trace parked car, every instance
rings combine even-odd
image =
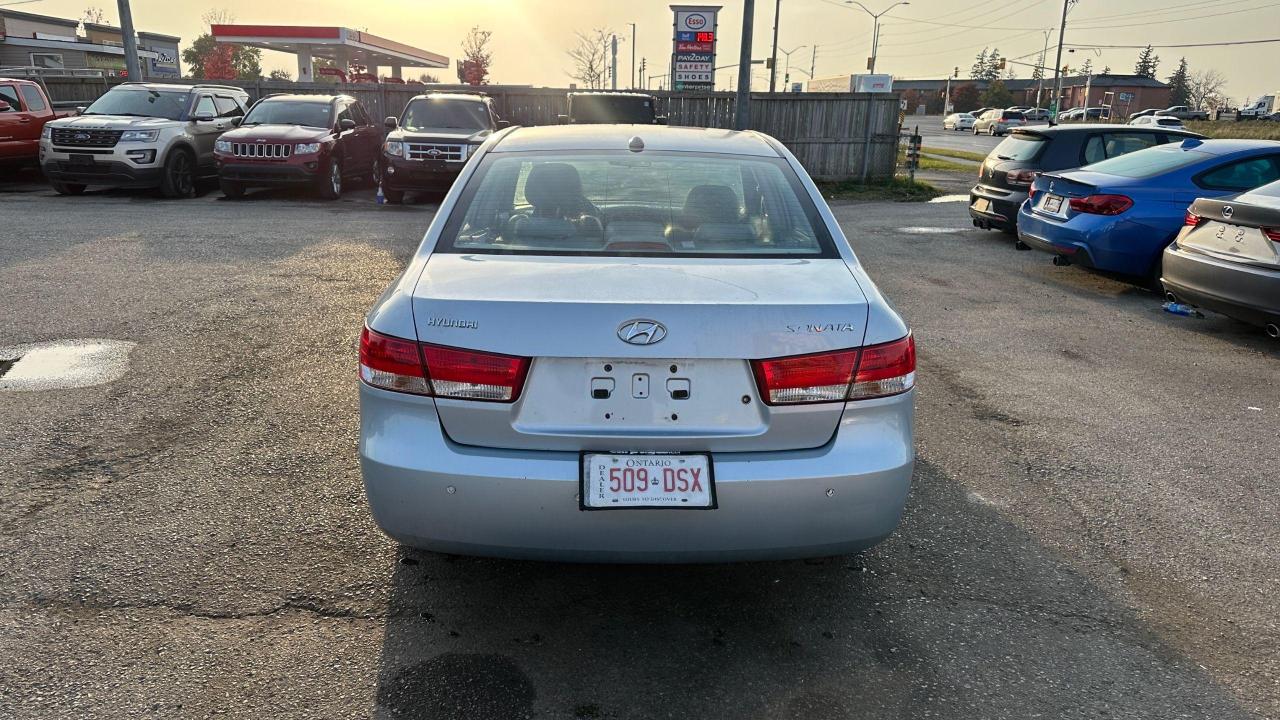
[[[221,85],[175,85],[151,83],[127,83],[116,86],[94,101],[80,116],[48,122],[41,140],[41,167],[57,193],[76,196],[92,185],[159,189],[165,197],[194,197],[199,179],[217,177],[213,146],[222,133],[236,126],[244,115],[249,96],[243,89]]]
[[[653,95],[625,92],[570,92],[568,96],[568,113],[559,117],[562,124],[666,124],[666,118],[657,114],[657,100]]]
[[[1020,127],[1026,124],[1026,117],[1020,112],[1005,110],[990,110],[978,117],[973,125],[972,130],[975,135],[985,132],[992,136],[1005,135],[1011,128]]]
[[[376,184],[380,171],[381,128],[376,125],[358,100],[349,95],[300,95],[280,94],[266,97],[254,104],[238,127],[222,135],[215,144],[215,159],[222,193],[230,198],[241,198],[247,188],[296,185],[311,186],[322,198],[333,199],[340,197],[347,178],[362,177]]]
[[[970,112],[976,118],[980,117],[987,112],[1001,108],[986,107],[982,107]]]
[[[682,128],[597,125],[591,128],[539,127],[500,131],[468,164],[409,267],[368,313],[360,344],[360,462],[371,514],[384,531],[404,544],[453,553],[580,561],[689,562],[825,556],[859,551],[884,539],[898,525],[912,475],[915,348],[909,329],[869,278],[803,167],[781,143],[762,134]]]
[[[1163,111],[1156,108],[1148,108],[1132,113],[1129,117],[1130,120],[1142,117],[1159,114]]]
[[[1158,127],[1181,130],[1185,129],[1183,121],[1175,117],[1159,115],[1149,115],[1132,119],[1128,125],[1139,127]]]
[[[1195,110],[1185,105],[1177,105],[1165,109],[1159,112],[1160,115],[1171,116],[1184,120],[1209,120],[1209,115],[1208,111],[1202,110]]]
[[[1107,109],[1099,107],[1094,107],[1086,108],[1082,107],[1072,109],[1066,113],[1059,116],[1060,121],[1084,122],[1091,121],[1110,121],[1110,117]]]
[[[1189,207],[1184,224],[1175,241],[1163,252],[1162,286],[1171,300],[1212,310],[1248,323],[1263,326],[1271,337],[1280,339],[1280,182],[1275,182],[1238,195],[1221,198],[1199,198]]]
[[[1070,108],[1060,112],[1057,118],[1059,122],[1068,122],[1077,120],[1083,117],[1085,111],[1084,108]]]
[[[1139,127],[1120,125],[1058,125],[1016,129],[987,156],[980,169],[978,183],[970,190],[969,213],[976,227],[1015,233],[1019,209],[1026,199],[1032,183],[1039,173],[1071,169],[1156,145],[1203,137],[1197,134],[1154,127]]]
[[[0,78],[0,167],[11,167],[39,163],[40,138],[47,123],[58,118],[67,117],[75,113],[57,111],[39,83],[23,79]]]
[[[1042,174],[1034,182],[1030,199],[1019,211],[1018,230],[1020,239],[1032,247],[1054,254],[1056,264],[1072,263],[1137,276],[1158,277],[1161,254],[1182,228],[1188,206],[1198,198],[1219,198],[1243,192],[1280,179],[1280,142],[1257,140],[1189,140],[1146,149],[1067,172]]]
[[[1031,108],[1022,112],[1028,123],[1036,123],[1047,122],[1051,117],[1051,113],[1048,109],[1042,108]]]
[[[447,93],[430,93],[412,98],[406,105],[400,117],[387,117],[384,122],[388,131],[381,155],[382,169],[381,188],[387,202],[399,203],[409,191],[441,192],[449,189],[472,154],[494,131],[508,124],[498,119],[490,98],[479,94]]]
[[[972,129],[974,123],[976,119],[972,114],[966,113],[957,113],[947,116],[943,121],[943,129],[956,131]]]

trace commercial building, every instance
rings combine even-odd
[[[240,45],[293,54],[297,57],[297,82],[312,82],[316,80],[315,58],[323,58],[341,72],[353,67],[365,67],[375,76],[379,67],[388,67],[392,78],[402,78],[403,68],[412,67],[439,69],[449,67],[449,61],[447,57],[365,32],[341,27],[222,24],[214,24],[210,29],[217,42]]]
[[[1144,108],[1164,108],[1170,104],[1171,87],[1159,80],[1133,75],[1097,74],[1090,76],[1071,76],[1062,78],[1062,94],[1061,109],[1086,106],[1086,90],[1088,107],[1099,107],[1105,103],[1111,105],[1115,114],[1121,117]],[[941,112],[941,98],[948,84],[946,79],[925,79],[921,80],[893,80],[894,91],[902,94],[909,110],[913,109],[919,104],[924,104],[933,112]],[[1031,79],[1011,79],[1002,81],[1014,100],[1010,106],[1036,106],[1038,94],[1040,107],[1050,106],[1054,82],[1051,76],[1042,81]],[[950,85],[953,101],[960,87],[972,86],[981,94],[989,88],[990,81],[959,78],[952,78]]]
[[[0,67],[33,67],[73,74],[79,71],[90,71],[112,77],[123,77],[127,74],[121,29],[115,27],[0,8]],[[181,77],[179,49],[180,37],[138,31],[137,36],[142,79],[160,79]]]

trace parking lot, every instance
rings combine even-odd
[[[157,201],[148,193],[111,192],[66,199],[30,178],[0,186],[0,347],[60,339],[99,338],[137,342],[122,380],[87,388],[0,395],[0,718],[318,718],[1260,718],[1280,716],[1280,493],[1275,480],[1280,458],[1280,342],[1224,317],[1186,318],[1162,313],[1158,297],[1130,283],[1014,251],[1009,237],[972,228],[963,202],[838,204],[836,214],[871,275],[912,325],[920,347],[916,477],[901,531],[867,554],[805,562],[679,567],[579,566],[472,559],[401,550],[376,529],[365,506],[357,461],[356,340],[366,308],[403,268],[433,215],[431,197],[406,206],[378,206],[363,188],[332,204],[276,191],[231,204],[214,191],[189,201]]]

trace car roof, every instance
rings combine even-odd
[[[1036,135],[1050,137],[1057,135],[1080,133],[1103,130],[1127,131],[1131,132],[1135,130],[1135,126],[1116,123],[1093,123],[1089,124],[1076,124],[1045,126],[1035,126],[1024,128],[1014,128],[1010,133],[1020,135]],[[1201,137],[1195,133],[1174,128],[1163,128],[1158,131],[1165,132],[1185,133],[1189,137]],[[1137,129],[1145,131],[1145,127]],[[1157,131],[1154,127],[1150,131]]]
[[[0,77],[0,82],[8,83],[21,84],[26,84],[37,85],[38,83],[28,79],[10,78],[4,77]]]
[[[581,124],[577,125],[543,126],[516,128],[503,135],[490,152],[513,152],[579,150],[626,150],[633,138],[639,137],[647,150],[662,151],[715,153],[767,157],[781,157],[768,136],[754,131],[735,131],[711,128],[679,127],[646,124],[640,125]]]
[[[262,100],[263,102],[270,101],[294,101],[324,103],[330,103],[340,98],[344,98],[355,99],[351,96],[339,94],[328,95],[318,94],[283,93],[266,96]]]
[[[410,102],[418,100],[451,100],[475,102],[483,103],[489,102],[490,98],[484,95],[465,93],[449,93],[440,92],[436,93],[430,93],[420,94],[411,98]]]

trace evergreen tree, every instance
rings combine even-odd
[[[1086,58],[1086,59],[1080,68],[1080,74],[1088,76],[1093,74],[1092,66],[1092,62],[1091,58]]]
[[[1002,61],[998,48],[993,48],[987,57],[987,62],[985,71],[983,77],[989,81],[994,81],[1001,78],[1003,71],[1000,66]]]
[[[1107,64],[1102,70],[1100,74],[1105,75],[1109,75],[1112,71],[1111,67]]]
[[[985,46],[982,51],[976,56],[975,62],[971,67],[969,78],[973,79],[984,79],[986,74],[988,51]]]
[[[1007,107],[1013,104],[1014,98],[1012,94],[1006,87],[1002,80],[996,79],[992,83],[987,90],[982,96],[982,101],[984,105],[994,107]]]
[[[1160,59],[1154,52],[1151,46],[1149,45],[1141,51],[1135,65],[1134,74],[1140,77],[1155,79]]]
[[[1167,81],[1171,88],[1170,105],[1190,105],[1190,81],[1188,65],[1184,56],[1180,61],[1178,67]]]

